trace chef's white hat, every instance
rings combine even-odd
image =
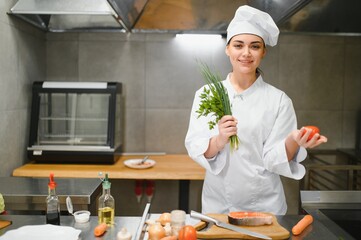
[[[267,13],[251,7],[246,5],[243,5],[238,8],[236,12],[234,17],[230,23],[227,29],[227,45],[231,38],[236,35],[243,34],[252,34],[256,35],[260,37],[264,40],[265,44],[271,46],[276,46],[279,34],[279,30],[277,26],[270,15]]]

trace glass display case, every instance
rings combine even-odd
[[[28,158],[37,162],[76,163],[84,162],[89,163],[114,163],[122,148],[123,128],[123,104],[122,87],[121,83],[109,82],[34,82],[32,104],[29,142],[28,149]]]

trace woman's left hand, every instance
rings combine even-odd
[[[312,130],[308,128],[303,127],[299,130],[296,130],[291,133],[291,135],[293,139],[298,145],[303,147],[306,148],[314,148],[322,144],[327,142],[328,138],[324,136],[319,134],[320,133],[315,133],[312,138],[308,140],[308,138],[310,135],[312,131]]]
[[[308,139],[312,131],[312,129],[311,129],[303,127],[299,130],[295,130],[290,133],[286,139],[285,142],[286,151],[289,162],[293,159],[299,148],[300,147],[309,148],[313,148],[318,146],[326,142],[327,142],[327,138],[325,136],[318,134],[320,133],[315,133],[308,141]]]

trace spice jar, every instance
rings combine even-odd
[[[173,210],[171,213],[171,222],[172,232],[172,236],[174,236],[178,237],[179,232],[180,230],[185,224],[186,215],[185,211],[181,210]]]

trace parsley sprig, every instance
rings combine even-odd
[[[204,87],[202,92],[200,96],[201,101],[198,110],[195,112],[198,113],[198,118],[202,116],[207,116],[211,113],[216,118],[208,122],[209,129],[213,129],[221,118],[225,115],[232,115],[231,106],[229,100],[228,93],[221,81],[222,81],[221,77],[217,74],[213,73],[207,64],[203,63],[199,63],[201,73],[205,81],[209,88]],[[239,139],[237,135],[230,136],[230,145],[232,151],[238,149],[239,143]]]

